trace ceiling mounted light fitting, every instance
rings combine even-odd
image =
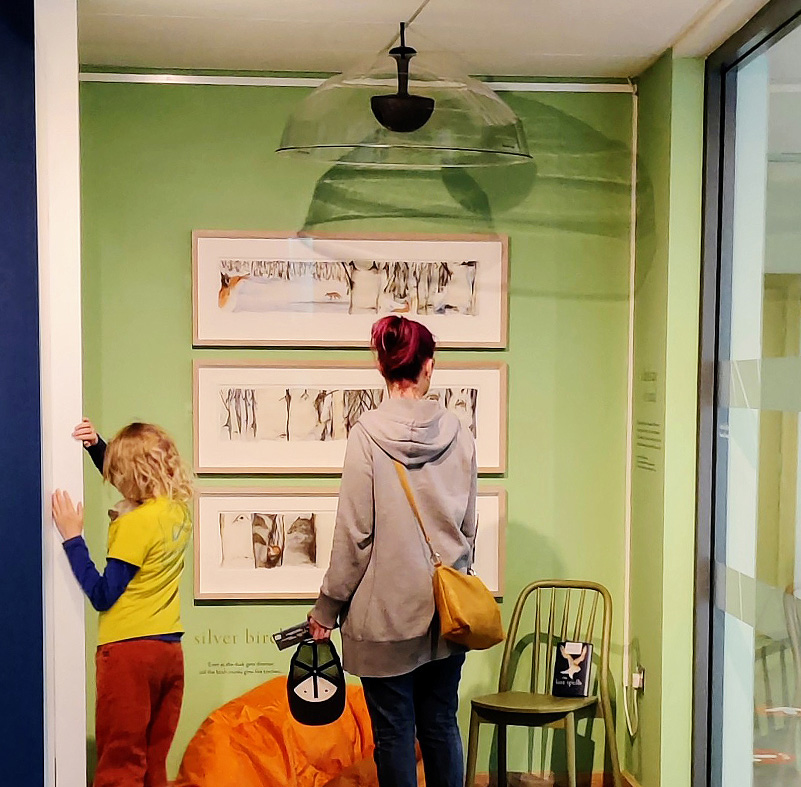
[[[288,119],[277,152],[284,155],[302,156],[345,166],[408,169],[438,169],[444,167],[482,167],[526,162],[531,160],[521,122],[509,106],[486,84],[468,76],[466,68],[452,55],[425,50],[419,53],[405,43],[406,23],[401,23],[399,45],[385,48],[377,55],[327,80],[299,103]]]
[[[389,55],[396,60],[398,75],[398,88],[396,93],[371,96],[370,103],[373,114],[380,124],[391,132],[409,133],[419,129],[428,122],[434,110],[435,100],[428,97],[408,94],[410,60],[418,53],[414,48],[406,46],[405,37],[405,22],[400,22],[400,45],[389,50]]]

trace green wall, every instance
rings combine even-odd
[[[632,576],[631,595],[633,667],[638,662],[646,667],[646,690],[639,703],[639,734],[627,751],[626,765],[645,787],[689,785],[691,754],[695,517],[698,310],[699,306],[703,116],[703,62],[694,60],[675,60],[668,52],[638,80],[639,94],[637,264],[635,299],[634,430],[632,502]]]
[[[362,173],[282,159],[274,154],[286,117],[305,89],[87,83],[81,90],[86,411],[106,436],[131,419],[153,420],[173,433],[187,458],[192,448],[191,363],[193,358],[316,358],[322,352],[191,349],[190,234],[193,229],[464,232],[495,231],[511,235],[510,342],[506,352],[442,352],[442,358],[504,359],[510,367],[509,472],[500,482],[509,491],[505,616],[525,583],[545,577],[589,578],[608,585],[615,601],[613,676],[619,687],[621,666],[623,546],[631,97],[624,94],[503,94],[524,121],[535,163],[494,172]],[[245,643],[245,631],[267,634],[303,619],[309,604],[195,605],[192,600],[191,564],[182,584],[188,693],[169,768],[174,773],[189,739],[208,712],[273,674],[284,672],[289,660],[270,644]],[[87,470],[87,536],[94,556],[103,555],[107,505],[115,497]],[[463,698],[495,689],[500,651],[470,654],[462,686]],[[582,741],[582,771],[601,767],[601,725],[595,723],[594,745]],[[255,674],[201,674],[210,663],[260,663]],[[94,616],[89,609],[87,660],[92,708]],[[266,478],[255,483],[332,485],[333,479]],[[526,736],[510,738],[516,767],[525,765]],[[201,478],[201,485],[254,484],[254,479]],[[486,770],[490,729],[485,727],[481,770]],[[325,357],[365,358],[365,352],[342,351]],[[465,731],[468,704],[460,712]]]

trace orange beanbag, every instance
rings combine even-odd
[[[373,748],[372,732],[362,689],[353,685],[347,686],[347,701],[343,716],[333,724],[316,727],[303,726],[293,719],[288,708],[285,677],[279,677],[265,683],[214,711],[202,724],[186,749],[174,787],[322,787],[351,767],[365,760],[368,771]]]
[[[378,787],[378,780],[376,767],[372,756],[347,768],[339,775],[326,784],[325,787]],[[423,766],[418,746],[417,753],[417,773],[418,787],[425,787],[425,780]]]

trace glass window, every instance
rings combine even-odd
[[[801,492],[799,414],[801,410],[801,29],[797,29],[763,53],[729,73],[726,83],[734,113],[728,117],[724,140],[725,165],[718,337],[718,397],[715,481],[715,603],[713,623],[713,686],[711,768],[712,784],[728,787],[801,784],[801,658],[799,635],[801,616]]]

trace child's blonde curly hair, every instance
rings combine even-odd
[[[134,422],[123,428],[109,443],[106,450],[103,471],[104,479],[118,489],[126,499],[139,503],[159,497],[165,497],[182,502],[188,502],[193,493],[191,477],[183,462],[173,441],[165,431],[153,424]]]

